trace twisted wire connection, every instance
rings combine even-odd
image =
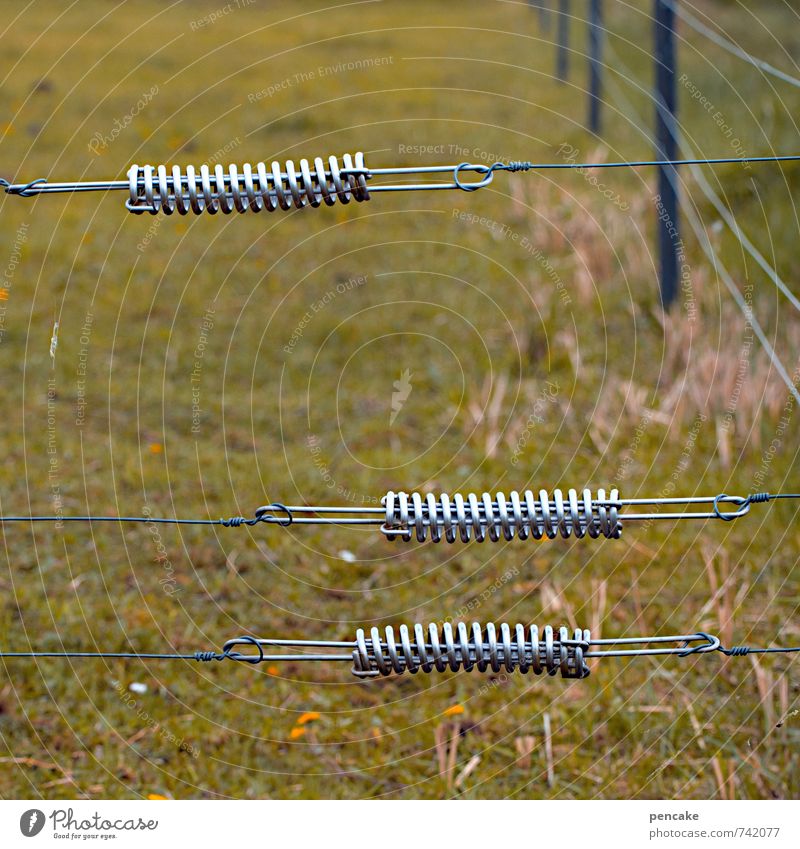
[[[131,165],[126,180],[50,182],[44,178],[18,184],[0,179],[6,193],[26,197],[44,194],[125,190],[129,193],[125,208],[134,213],[223,214],[297,209],[369,200],[376,192],[451,190],[474,192],[491,184],[497,171],[512,173],[558,169],[633,168],[664,166],[688,166],[779,162],[800,160],[800,154],[790,154],[759,156],[593,162],[536,162],[524,160],[500,161],[488,165],[465,162],[453,165],[367,168],[362,152],[327,158],[301,159],[297,167],[293,161],[236,165],[195,166]],[[440,175],[450,178],[448,182],[437,182]]]
[[[389,491],[381,500],[382,507],[286,505],[277,501],[258,507],[253,517],[237,516],[217,519],[138,516],[76,516],[64,515],[0,516],[0,525],[10,523],[76,522],[131,523],[218,526],[230,528],[268,524],[285,528],[298,525],[374,526],[389,540],[447,542],[492,541],[583,537],[619,539],[624,522],[667,520],[673,521],[718,519],[729,523],[748,514],[753,504],[762,504],[779,499],[799,499],[800,493],[755,493],[745,497],[731,495],[642,498],[622,499],[617,490],[568,489],[566,493],[557,488],[551,493],[547,490],[517,492],[489,494],[410,493]],[[690,509],[699,504],[707,509]],[[639,513],[642,507],[654,508]]]
[[[800,646],[776,647],[722,646],[719,638],[702,631],[681,635],[592,639],[589,630],[560,627],[557,632],[551,626],[492,624],[443,623],[437,624],[392,627],[357,629],[355,641],[339,641],[259,638],[247,635],[228,640],[220,650],[200,650],[190,653],[95,652],[77,651],[0,651],[1,660],[64,659],[187,660],[203,663],[229,661],[254,665],[266,662],[317,662],[350,663],[352,675],[361,679],[420,673],[470,671],[490,673],[511,672],[556,675],[566,679],[581,679],[589,676],[588,659],[671,655],[681,658],[716,652],[732,657],[760,654],[800,652]],[[282,653],[267,653],[267,646],[295,650]]]
[[[48,181],[44,178],[39,178],[24,184],[14,185],[0,177],[0,187],[3,187],[6,194],[28,197],[37,193],[33,189],[37,186]]]

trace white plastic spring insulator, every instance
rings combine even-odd
[[[414,626],[413,638],[407,625],[401,625],[396,638],[393,627],[387,626],[383,632],[373,627],[368,638],[362,628],[357,631],[356,648],[353,653],[353,674],[359,677],[388,676],[394,674],[440,671],[477,670],[483,673],[487,670],[556,675],[560,673],[563,678],[584,678],[590,674],[583,655],[589,648],[590,634],[588,630],[576,629],[571,639],[568,628],[560,627],[557,639],[551,626],[546,626],[541,635],[538,626],[530,626],[501,624],[498,631],[495,625],[475,622],[469,628],[463,623],[438,625],[431,623],[426,631],[420,623]]]
[[[333,205],[337,200],[346,205],[352,199],[360,202],[371,199],[367,187],[368,171],[365,166],[363,153],[357,152],[354,158],[349,154],[343,155],[341,166],[336,156],[330,156],[327,164],[318,156],[312,166],[307,159],[300,159],[299,171],[291,159],[284,164],[274,161],[269,169],[262,161],[255,165],[245,164],[240,168],[232,163],[227,171],[218,163],[212,171],[208,165],[199,166],[199,174],[191,164],[183,172],[177,164],[169,170],[166,166],[132,165],[128,173],[130,196],[125,206],[135,214],[163,212],[167,214],[210,213],[255,212],[319,206],[323,203]]]
[[[417,541],[422,542],[429,537],[434,542],[445,541],[452,543],[459,539],[464,542],[505,539],[534,539],[577,536],[620,538],[622,528],[617,506],[610,503],[619,500],[618,490],[612,489],[607,499],[604,489],[598,489],[594,499],[590,490],[584,489],[580,498],[576,489],[569,489],[565,500],[561,489],[555,489],[551,496],[547,490],[539,490],[538,499],[530,489],[521,495],[514,490],[508,500],[502,492],[492,495],[485,493],[479,498],[475,493],[450,495],[446,493],[422,495],[418,493],[388,492],[382,501],[386,510],[386,519],[380,530],[391,540],[398,538],[408,542],[415,533]]]

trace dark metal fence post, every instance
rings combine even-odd
[[[570,10],[569,5],[569,0],[559,0],[559,5],[557,25],[557,49],[556,76],[558,80],[563,82],[567,79],[568,69],[569,16]]]
[[[590,130],[595,133],[599,133],[601,125],[601,106],[602,88],[601,81],[602,59],[602,41],[603,37],[602,24],[602,0],[590,0],[589,7],[589,109],[588,122]]]
[[[549,10],[547,6],[547,0],[539,0],[539,21],[542,32],[548,32],[550,27],[550,17]]]
[[[675,160],[677,151],[676,104],[675,20],[672,3],[676,1],[654,0],[656,135],[656,154],[659,159]],[[678,219],[677,174],[674,166],[659,166],[657,208],[658,214],[660,281],[662,304],[665,309],[671,305],[677,295],[678,281],[678,255],[680,248],[679,224]]]

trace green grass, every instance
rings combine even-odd
[[[10,282],[0,354],[5,381],[1,512],[52,513],[54,486],[67,513],[226,516],[251,513],[267,500],[362,503],[394,487],[457,491],[618,484],[622,495],[796,489],[795,410],[782,427],[787,392],[755,345],[749,352],[741,317],[686,228],[695,322],[684,297],[666,322],[657,303],[652,172],[600,174],[627,209],[610,204],[581,174],[501,175],[483,192],[376,196],[370,203],[294,214],[153,218],[125,213],[122,194],[4,200],[2,218],[8,258],[22,224],[28,225],[20,263]],[[710,658],[596,662],[586,681],[472,674],[416,676],[360,684],[340,666],[241,667],[233,664],[9,662],[0,678],[0,794],[4,797],[446,797],[797,797],[800,787],[797,663],[782,657],[759,660]],[[5,5],[0,170],[4,176],[101,179],[123,175],[130,163],[244,162],[365,150],[372,166],[491,157],[554,160],[565,142],[587,157],[649,157],[646,139],[610,105],[600,140],[585,131],[583,39],[576,23],[570,83],[553,82],[553,48],[526,4],[406,2],[400,5],[251,4],[198,28],[219,3],[82,3],[62,16],[61,4]],[[0,621],[3,648],[188,650],[213,647],[238,634],[350,639],[358,625],[439,621],[465,610],[481,621],[601,624],[603,636],[712,630],[738,642],[798,644],[799,538],[791,506],[778,503],[735,523],[629,525],[621,540],[470,546],[389,546],[378,533],[343,529],[159,529],[167,564],[147,526],[12,526],[5,528]],[[797,150],[797,94],[690,36],[680,49],[681,68],[726,116],[748,153]],[[727,167],[711,176],[746,231],[797,291],[796,169]],[[717,215],[689,182],[703,222],[740,286],[753,285],[755,308],[790,370],[797,366],[798,319],[767,279],[714,224]],[[734,38],[785,68],[771,32],[797,56],[797,22],[784,4],[758,4],[761,30],[727,4],[708,4]],[[647,15],[607,4],[614,49],[643,81],[651,79]],[[726,155],[729,142],[682,90],[683,128],[703,155]],[[461,723],[455,775],[480,758],[457,788],[439,773],[435,729]],[[199,371],[200,432],[192,431],[192,373],[208,305],[215,309]],[[94,134],[108,135],[154,85],[158,93],[98,156],[88,149]],[[392,385],[409,367],[413,391],[390,428]],[[545,713],[552,725],[553,782],[548,784],[543,729]],[[378,58],[372,69],[322,73],[319,68]],[[514,467],[514,448],[533,413],[539,417]],[[444,145],[444,152],[419,156],[401,151],[411,145]],[[322,714],[292,740],[296,720],[307,710]],[[54,365],[48,347],[56,315],[61,329]],[[646,98],[628,87],[632,105],[652,118]],[[247,97],[304,74],[271,97]],[[366,282],[338,294],[336,285],[363,276]],[[775,457],[756,477],[777,433]],[[127,693],[131,682],[147,683],[147,694]]]

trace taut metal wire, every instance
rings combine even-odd
[[[457,671],[544,673],[570,679],[586,678],[591,673],[586,660],[601,658],[617,658],[670,655],[679,657],[716,652],[735,657],[754,654],[799,652],[800,647],[723,647],[719,638],[702,631],[679,635],[592,639],[589,630],[545,627],[540,631],[537,625],[472,623],[441,624],[400,626],[396,634],[393,626],[357,630],[355,640],[337,641],[277,639],[243,636],[226,641],[221,651],[200,651],[189,653],[86,652],[80,651],[0,651],[0,659],[11,661],[21,659],[107,659],[221,661],[227,660],[251,664],[289,662],[350,662],[352,674],[360,678],[372,678],[405,673]],[[285,653],[267,653],[266,648],[294,649]]]
[[[782,499],[799,499],[800,493],[757,493],[746,496],[729,495],[643,498],[620,498],[616,489],[598,491],[569,489],[565,495],[560,488],[549,491],[542,489],[536,494],[532,491],[489,494],[410,493],[389,491],[381,500],[382,507],[285,505],[275,502],[259,507],[253,517],[210,518],[159,518],[148,516],[74,516],[64,515],[0,516],[0,523],[38,522],[144,523],[233,527],[275,524],[284,527],[299,525],[375,526],[390,540],[448,542],[525,539],[584,537],[620,538],[624,522],[703,520],[716,519],[729,522],[747,515],[752,505]]]
[[[163,212],[167,214],[254,212],[296,209],[369,200],[373,193],[457,190],[473,192],[490,185],[497,171],[519,172],[560,169],[631,168],[662,166],[741,164],[792,161],[800,160],[800,154],[670,160],[645,160],[578,163],[569,161],[542,163],[527,161],[496,162],[490,165],[465,162],[450,165],[368,168],[362,152],[337,157],[301,159],[297,167],[293,161],[236,165],[195,166],[132,165],[125,180],[49,182],[45,177],[19,184],[0,179],[6,193],[26,197],[42,194],[127,191],[126,209],[137,214]]]

